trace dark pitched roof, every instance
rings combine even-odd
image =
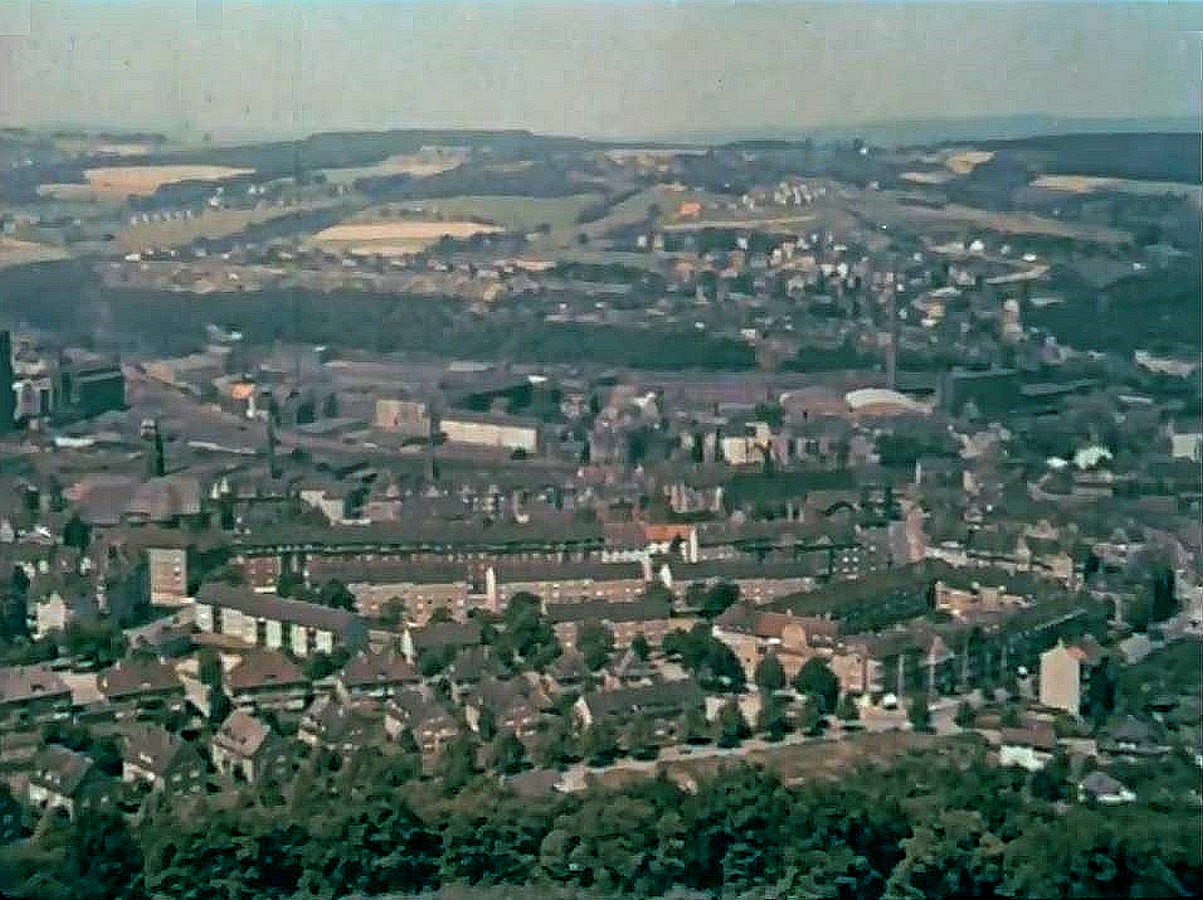
[[[420,628],[411,628],[409,632],[415,651],[443,647],[462,647],[478,645],[481,641],[481,626],[474,622],[461,623],[453,622],[443,622],[426,625]]]
[[[314,735],[324,742],[343,743],[350,742],[358,744],[379,739],[383,731],[383,706],[373,701],[343,702],[330,695],[325,695],[314,702],[306,712],[300,724],[300,729]]]
[[[122,660],[98,677],[98,689],[111,701],[147,693],[159,693],[174,690],[183,691],[183,684],[173,669],[156,659],[134,656]]]
[[[1052,727],[1044,723],[1036,723],[1026,728],[1004,728],[1000,730],[1000,740],[1003,745],[1025,746],[1051,753],[1056,749],[1056,737]]]
[[[238,664],[225,675],[228,688],[234,692],[272,686],[298,686],[306,684],[307,680],[300,668],[281,653],[268,650],[259,650],[245,654]]]
[[[548,674],[558,682],[569,682],[580,681],[588,676],[589,670],[582,653],[575,649],[570,649],[561,654],[549,670]]]
[[[0,668],[0,704],[19,703],[49,697],[71,697],[70,689],[58,675],[45,665],[32,665],[30,666],[6,667]]]
[[[420,677],[412,665],[401,656],[393,652],[381,653],[361,652],[348,662],[338,679],[348,688],[381,685],[395,685],[420,681]]]
[[[499,582],[549,582],[560,583],[574,581],[589,581],[600,582],[624,580],[643,580],[643,569],[640,563],[607,563],[584,561],[574,562],[500,561],[493,564],[495,574]]]
[[[627,601],[617,601],[595,600],[571,603],[561,603],[549,604],[547,614],[552,624],[600,622],[636,622],[662,620],[672,617],[671,602],[666,598],[654,596]]]
[[[342,634],[349,630],[359,619],[348,611],[329,608],[318,604],[286,599],[267,594],[258,594],[248,589],[217,583],[203,585],[198,595],[198,602],[229,609],[234,609],[249,616],[335,632]]]
[[[621,715],[627,717],[640,713],[655,715],[674,715],[691,707],[700,707],[704,705],[704,694],[692,679],[637,687],[621,688],[616,690],[588,695],[586,701],[595,716]]]
[[[230,751],[247,758],[255,756],[267,742],[271,734],[271,730],[269,726],[242,710],[235,710],[225,720],[213,738],[214,743]]]
[[[128,731],[124,744],[124,759],[159,775],[166,771],[177,754],[185,750],[188,745],[182,739],[160,727],[147,724],[137,724]]]
[[[49,745],[40,751],[35,758],[30,780],[53,790],[60,795],[69,797],[75,794],[93,770],[94,762],[85,755],[57,745]]]

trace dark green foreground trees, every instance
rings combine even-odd
[[[862,768],[838,779],[790,787],[762,770],[736,764],[687,793],[665,777],[616,790],[521,798],[480,774],[451,797],[437,781],[383,777],[369,761],[332,773],[310,774],[304,792],[273,807],[248,794],[237,807],[155,815],[130,830],[116,818],[44,825],[30,842],[0,849],[0,894],[7,897],[190,898],[330,897],[412,892],[456,883],[528,885],[533,899],[538,885],[649,897],[679,886],[730,898],[876,898],[1188,896],[1203,890],[1200,820],[1197,809],[1158,810],[1138,804],[1122,808],[1056,807],[1022,770],[992,768],[976,748],[958,758],[932,753],[906,755],[887,768]]]

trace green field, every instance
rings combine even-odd
[[[579,214],[588,206],[601,198],[595,194],[583,194],[560,198],[543,198],[519,196],[468,196],[408,202],[404,204],[404,209],[447,218],[469,218],[495,224],[512,231],[532,231],[541,225],[548,225],[554,231],[573,227]]]

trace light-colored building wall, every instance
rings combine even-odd
[[[428,437],[431,431],[431,420],[428,404],[418,401],[383,398],[377,400],[375,410],[375,424],[377,428],[395,432],[404,436],[419,437]]]
[[[183,549],[167,548],[152,548],[147,550],[148,560],[150,597],[152,603],[178,606],[186,603],[188,598],[187,585],[188,578],[187,551]]]
[[[439,428],[449,441],[473,445],[495,447],[513,450],[520,449],[531,454],[537,453],[538,444],[538,433],[535,427],[450,418],[441,420]]]
[[[1079,714],[1081,701],[1081,662],[1072,650],[1062,645],[1058,645],[1042,654],[1040,665],[1040,676],[1039,697],[1041,705],[1053,709],[1060,709],[1075,715]]]
[[[1034,772],[1043,769],[1051,758],[1051,754],[1032,747],[1007,744],[1003,744],[1000,749],[999,763],[1003,766],[1019,766],[1030,772]]]

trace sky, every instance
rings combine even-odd
[[[699,133],[796,131],[869,122],[1038,115],[1062,118],[1199,118],[1203,75],[1203,3],[1051,2],[784,2],[681,0],[677,2],[490,0],[485,2],[317,0],[0,0],[0,126],[72,125],[220,135],[297,134],[334,130],[416,127],[511,128],[594,137],[650,137]]]

